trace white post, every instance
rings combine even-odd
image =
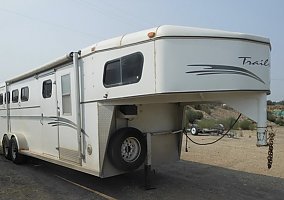
[[[151,138],[152,137],[151,133],[146,133],[147,150],[147,154],[145,163],[144,168],[145,184],[145,189],[147,190],[154,189],[151,185],[151,180],[150,176],[151,170],[152,158],[152,154],[151,143],[152,145]]]
[[[5,97],[6,107],[7,121],[7,133],[11,132],[10,131],[10,120],[9,116],[10,116],[8,98],[8,84],[9,83],[5,82],[5,92],[6,90]],[[11,95],[10,98],[11,100]]]
[[[80,163],[82,164],[82,159],[84,159],[84,155],[82,153],[82,140],[81,123],[81,114],[80,97],[80,83],[79,72],[78,55],[80,53],[76,52],[74,52],[72,53],[73,57],[73,63],[75,75],[74,77],[75,87],[75,91],[76,115],[77,132],[78,142],[78,147],[80,159]]]
[[[152,144],[151,137],[152,137],[151,133],[146,133],[147,150],[146,163],[147,166],[151,166],[152,162],[152,150],[151,146]]]
[[[266,93],[263,93],[258,100],[258,113],[257,130],[257,146],[266,146],[267,144],[267,136],[265,130],[266,132],[267,123],[266,125],[267,119],[267,98]]]

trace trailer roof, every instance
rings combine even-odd
[[[82,56],[87,55],[94,52],[107,50],[110,49],[120,48],[126,46],[151,40],[156,39],[168,37],[188,37],[211,38],[221,38],[236,39],[247,40],[264,43],[270,45],[270,40],[264,37],[247,34],[235,32],[231,32],[218,30],[198,28],[179,26],[168,25],[165,25],[133,33],[127,34],[122,36],[107,40],[99,42],[86,48],[82,50]],[[154,37],[149,38],[148,33],[152,33],[150,32],[156,33]]]
[[[196,28],[190,27],[176,26],[166,25],[164,26],[160,26],[157,30],[157,37],[170,36],[200,37],[214,37],[219,38],[217,37],[224,38],[247,39],[250,40],[262,42],[266,43],[270,43],[269,39],[264,37],[247,34],[236,32],[232,32],[217,30],[212,29]]]
[[[188,27],[167,25],[161,26],[133,33],[127,34],[122,36],[107,40],[99,42],[86,48],[82,49],[81,56],[85,56],[92,53],[102,51],[119,48],[152,40],[168,37],[180,37],[217,38],[222,38],[247,40],[264,43],[270,45],[270,41],[268,38],[246,34],[234,32],[229,32],[225,31],[208,29]],[[18,76],[6,81],[6,82],[10,84],[24,79],[59,66],[64,63],[71,62],[72,58],[67,54],[35,69]],[[150,37],[149,33],[152,33]]]

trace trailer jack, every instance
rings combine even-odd
[[[152,137],[151,133],[146,133],[147,147],[147,152],[146,161],[144,167],[144,182],[145,180],[144,184],[145,190],[149,190],[156,189],[156,188],[152,186],[151,181],[152,170],[151,167],[152,162],[151,161],[151,157],[152,153],[151,148],[151,137]]]

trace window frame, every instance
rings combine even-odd
[[[42,96],[44,99],[49,98],[51,98],[52,94],[52,89],[53,91],[52,84],[52,80],[50,79],[46,79],[48,80],[43,81],[42,86]],[[47,86],[49,86],[49,83],[50,81],[51,88],[50,95],[49,92],[47,96],[47,93],[44,91],[48,91],[46,89]]]
[[[21,89],[21,102],[25,102],[29,101],[29,87],[27,86],[23,87]],[[27,88],[27,92],[26,90]],[[25,94],[26,93],[28,94]]]
[[[142,52],[134,52],[136,53],[129,54],[116,59],[111,60],[106,62],[104,68],[103,80],[103,84],[105,88],[109,88],[114,87],[126,85],[138,83],[141,80],[143,72],[144,62],[144,54],[143,56]],[[125,65],[124,67],[123,62],[128,58],[132,56],[136,56],[139,55],[141,60],[138,61],[142,61],[136,66],[140,67],[136,70],[139,70],[139,77],[134,81],[124,81],[127,80],[124,76],[124,71],[126,71],[128,65]],[[115,70],[120,72],[121,73],[117,75],[120,77],[120,82],[110,84],[105,82],[107,81],[107,77],[108,67],[113,63],[117,63],[115,62],[119,62],[119,69]],[[128,78],[129,80],[129,77]]]
[[[17,89],[13,90],[12,91],[12,103],[18,103],[19,101],[19,90]],[[17,96],[14,95],[17,94]]]

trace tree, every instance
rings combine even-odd
[[[186,120],[190,123],[192,124],[196,122],[196,120],[199,120],[203,118],[203,113],[198,111],[195,111],[191,109],[187,109],[186,112]]]

